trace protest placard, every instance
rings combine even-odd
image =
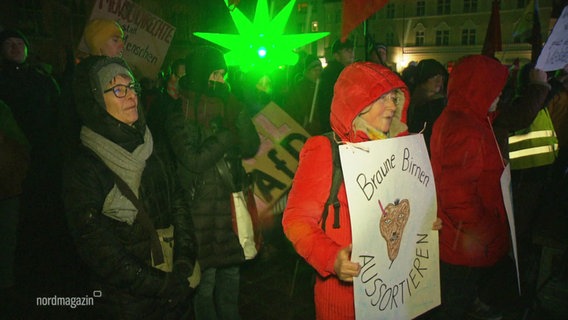
[[[551,33],[546,42],[542,51],[537,60],[536,68],[546,71],[553,71],[561,69],[568,64],[568,7],[565,7],[561,15],[557,21]]]
[[[356,319],[411,319],[439,305],[440,301],[439,255],[438,232],[431,229],[437,214],[435,183],[427,151],[422,134],[353,144],[340,145],[340,156],[351,217],[353,249],[351,259],[360,263],[362,268],[359,276],[354,279],[355,309]]]
[[[254,116],[253,121],[261,139],[261,145],[255,157],[251,159],[244,160],[243,164],[247,172],[251,172],[254,178],[255,198],[260,215],[266,214],[290,187],[298,164],[299,153],[310,134],[278,106],[274,102],[270,102],[259,113]]]
[[[108,19],[116,21],[122,26],[125,34],[123,56],[133,70],[137,77],[146,77],[152,79],[156,79],[164,61],[175,32],[176,28],[160,18],[149,12],[134,2],[126,0],[119,0],[111,1],[97,0],[93,8],[90,16],[87,22],[93,19]],[[83,36],[78,49],[84,52],[88,52]]]

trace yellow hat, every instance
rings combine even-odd
[[[100,50],[103,46],[106,41],[111,38],[115,36],[123,38],[124,34],[123,30],[117,22],[112,20],[102,19],[92,19],[86,26],[84,32],[84,38],[91,55],[99,55],[101,54]]]

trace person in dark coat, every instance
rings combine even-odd
[[[447,81],[448,73],[443,65],[434,59],[426,59],[419,62],[416,69],[415,86],[411,93],[411,102],[408,111],[408,120],[409,132],[414,133],[422,132],[428,150],[430,153],[430,138],[434,123],[441,113],[447,103],[445,85]]]
[[[191,304],[188,299],[191,292],[188,278],[193,272],[196,250],[190,213],[174,175],[162,164],[162,160],[153,153],[153,139],[139,104],[139,88],[128,66],[122,59],[99,56],[91,56],[82,61],[77,67],[74,84],[74,93],[78,114],[83,124],[80,132],[81,144],[65,166],[63,196],[69,227],[80,256],[89,268],[93,290],[98,290],[103,294],[94,301],[98,316],[107,319],[180,319]],[[160,252],[155,250],[157,230],[162,230],[171,226],[174,230],[173,267],[172,272],[162,271],[153,265]],[[119,187],[121,178],[139,200],[139,207],[127,196],[128,192]]]
[[[202,269],[201,283],[197,289],[194,301],[196,319],[239,319],[238,305],[240,270],[240,266],[245,260],[243,250],[233,229],[231,210],[231,197],[234,190],[230,184],[241,190],[246,184],[246,177],[241,159],[252,158],[256,153],[260,144],[260,139],[246,109],[229,91],[227,85],[224,81],[227,68],[222,52],[214,47],[206,46],[197,48],[187,59],[187,74],[179,80],[181,98],[172,106],[166,121],[166,131],[177,161],[178,172],[186,193],[186,197],[190,200],[199,249],[198,260]]]
[[[285,101],[284,106],[285,111],[299,124],[309,131],[311,131],[308,126],[311,114],[314,107],[314,95],[318,92],[316,92],[320,76],[323,70],[321,62],[315,55],[307,55],[304,61],[304,66],[303,75],[292,87]]]
[[[314,123],[310,124],[312,134],[319,134],[331,131],[331,127],[329,117],[334,91],[334,86],[340,74],[344,68],[354,62],[354,43],[349,39],[342,41],[338,39],[333,43],[331,48],[334,59],[329,62],[322,72],[318,89],[315,114]]]

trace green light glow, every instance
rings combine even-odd
[[[329,35],[329,32],[283,35],[284,30],[296,1],[291,0],[277,15],[274,19],[270,20],[267,0],[258,0],[253,23],[237,8],[229,12],[240,34],[228,34],[195,32],[194,35],[207,40],[230,50],[225,56],[226,61],[228,65],[238,65],[246,69],[253,67],[270,68],[276,68],[283,65],[295,65],[298,60],[298,56],[293,50]],[[227,0],[224,4],[228,5]]]

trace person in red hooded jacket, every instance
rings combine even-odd
[[[504,163],[493,132],[490,114],[495,108],[507,80],[508,72],[507,68],[495,59],[480,54],[461,58],[450,73],[448,87],[448,104],[434,125],[430,142],[432,166],[436,184],[438,208],[438,217],[442,219],[444,227],[440,232],[441,285],[442,299],[441,313],[443,319],[463,319],[467,313],[486,314],[486,318],[499,319],[499,313],[479,299],[479,292],[493,268],[506,257],[510,247],[509,228],[501,188],[500,179],[504,171]]]
[[[360,264],[350,261],[352,237],[349,211],[344,183],[340,186],[337,197],[340,204],[339,218],[340,228],[333,228],[333,219],[327,219],[325,232],[320,224],[322,215],[332,182],[332,153],[330,141],[324,136],[314,136],[307,141],[301,151],[299,163],[282,221],[284,232],[296,250],[318,273],[314,290],[316,315],[316,319],[355,319],[353,277],[359,276]],[[393,72],[384,66],[369,62],[357,62],[348,66],[343,70],[335,84],[330,119],[335,139],[342,142],[359,142],[389,138],[407,134],[406,112],[409,102],[409,92],[403,81]],[[441,220],[433,228],[439,230]]]

